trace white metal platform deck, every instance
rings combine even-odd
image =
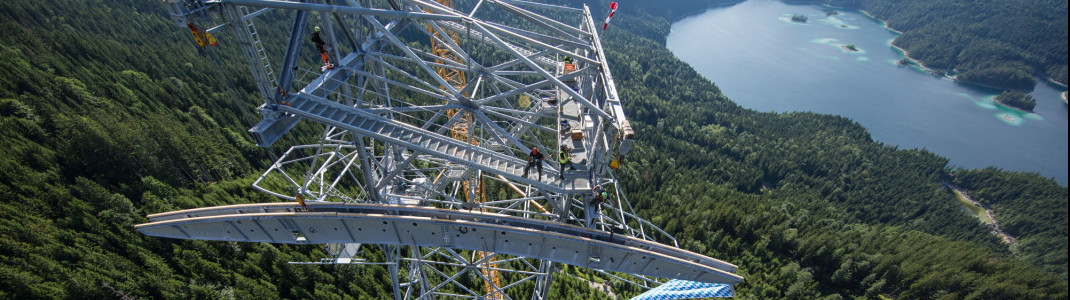
[[[731,273],[737,269],[734,265],[685,250],[650,241],[554,222],[505,215],[411,206],[365,204],[312,203],[307,210],[295,203],[269,203],[223,206],[177,211],[149,216],[151,223],[136,225],[137,229],[146,235],[184,239],[301,244],[346,243],[383,244],[451,248],[490,252],[543,259],[588,268],[702,282],[735,284],[743,278]]]

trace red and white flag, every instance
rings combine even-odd
[[[610,7],[610,12],[603,26],[603,30],[606,30],[610,21],[614,14],[616,9],[617,9],[617,3],[615,2],[611,2]]]

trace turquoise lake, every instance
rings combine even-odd
[[[743,107],[765,112],[809,111],[848,117],[867,128],[875,140],[904,148],[922,148],[950,159],[952,166],[967,168],[999,167],[1006,170],[1036,172],[1065,186],[1068,178],[1068,109],[1060,95],[1066,88],[1041,81],[1031,95],[1038,101],[1033,113],[1025,113],[995,104],[991,98],[1000,91],[967,84],[935,76],[918,67],[902,66],[896,64],[904,55],[890,44],[898,34],[883,27],[881,22],[856,11],[840,11],[839,15],[826,17],[825,7],[813,5],[792,5],[770,0],[752,0],[728,7],[716,8],[676,21],[667,39],[667,47],[676,55],[718,86],[724,94]],[[792,13],[806,15],[810,19],[805,23],[791,22]],[[853,44],[859,51],[849,51],[842,46]]]

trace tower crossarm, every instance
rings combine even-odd
[[[452,30],[456,32],[464,32],[470,36],[470,38],[477,40],[483,40],[484,38],[483,34],[478,31],[470,31],[471,28],[467,28],[463,25],[457,22],[448,21],[444,21],[438,23],[442,28]],[[551,67],[555,65],[555,62],[551,59],[545,56],[545,54],[541,55],[536,55],[536,53],[526,49],[521,48],[517,51],[523,55],[533,59],[542,66],[547,67]],[[496,44],[491,44],[494,46],[500,48],[500,45]]]
[[[566,190],[574,192],[590,190],[588,185],[560,187],[557,170],[548,170],[542,181],[521,176],[527,162],[517,157],[500,153],[464,142],[445,135],[419,128],[403,122],[385,118],[367,111],[332,101],[306,93],[292,95],[291,105],[277,107],[278,111],[361,134],[373,137],[384,142],[401,146],[413,151],[429,155],[498,175],[542,189],[559,193]]]
[[[616,89],[616,85],[611,72],[609,68],[601,68],[599,77],[606,100],[603,107],[612,117],[612,125],[617,132],[618,150],[621,155],[627,154],[630,150],[634,136],[634,132],[624,113],[623,107]],[[608,65],[606,57],[599,38],[597,30],[592,30],[592,42],[595,46],[597,58],[603,65]],[[596,28],[591,18],[587,18],[589,28]],[[586,14],[590,14],[589,9],[585,5],[584,10]]]

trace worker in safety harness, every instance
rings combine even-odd
[[[584,208],[585,214],[585,220],[588,227],[592,227],[592,220],[599,218],[601,212],[601,208],[600,204],[606,201],[609,196],[607,192],[600,185],[596,185],[592,190],[593,196],[588,203],[588,206]]]
[[[561,169],[560,176],[561,180],[564,180],[565,166],[568,165],[570,170],[574,170],[576,169],[574,165],[571,160],[571,149],[566,145],[561,145],[559,157],[559,161],[561,165]]]
[[[542,174],[542,161],[545,156],[541,153],[539,151],[537,147],[533,147],[529,154],[528,163],[523,172],[522,176],[526,178],[529,171],[531,167],[537,167],[539,175],[539,179],[541,182]]]
[[[329,56],[327,51],[325,47],[326,44],[321,35],[321,29],[318,25],[314,27],[314,32],[311,37],[312,41],[320,52],[322,59],[324,63],[324,69],[332,69],[334,65],[329,62]]]
[[[600,204],[605,201],[608,197],[608,193],[603,189],[601,185],[596,185],[592,190],[594,196],[589,204],[593,207],[600,210]]]

